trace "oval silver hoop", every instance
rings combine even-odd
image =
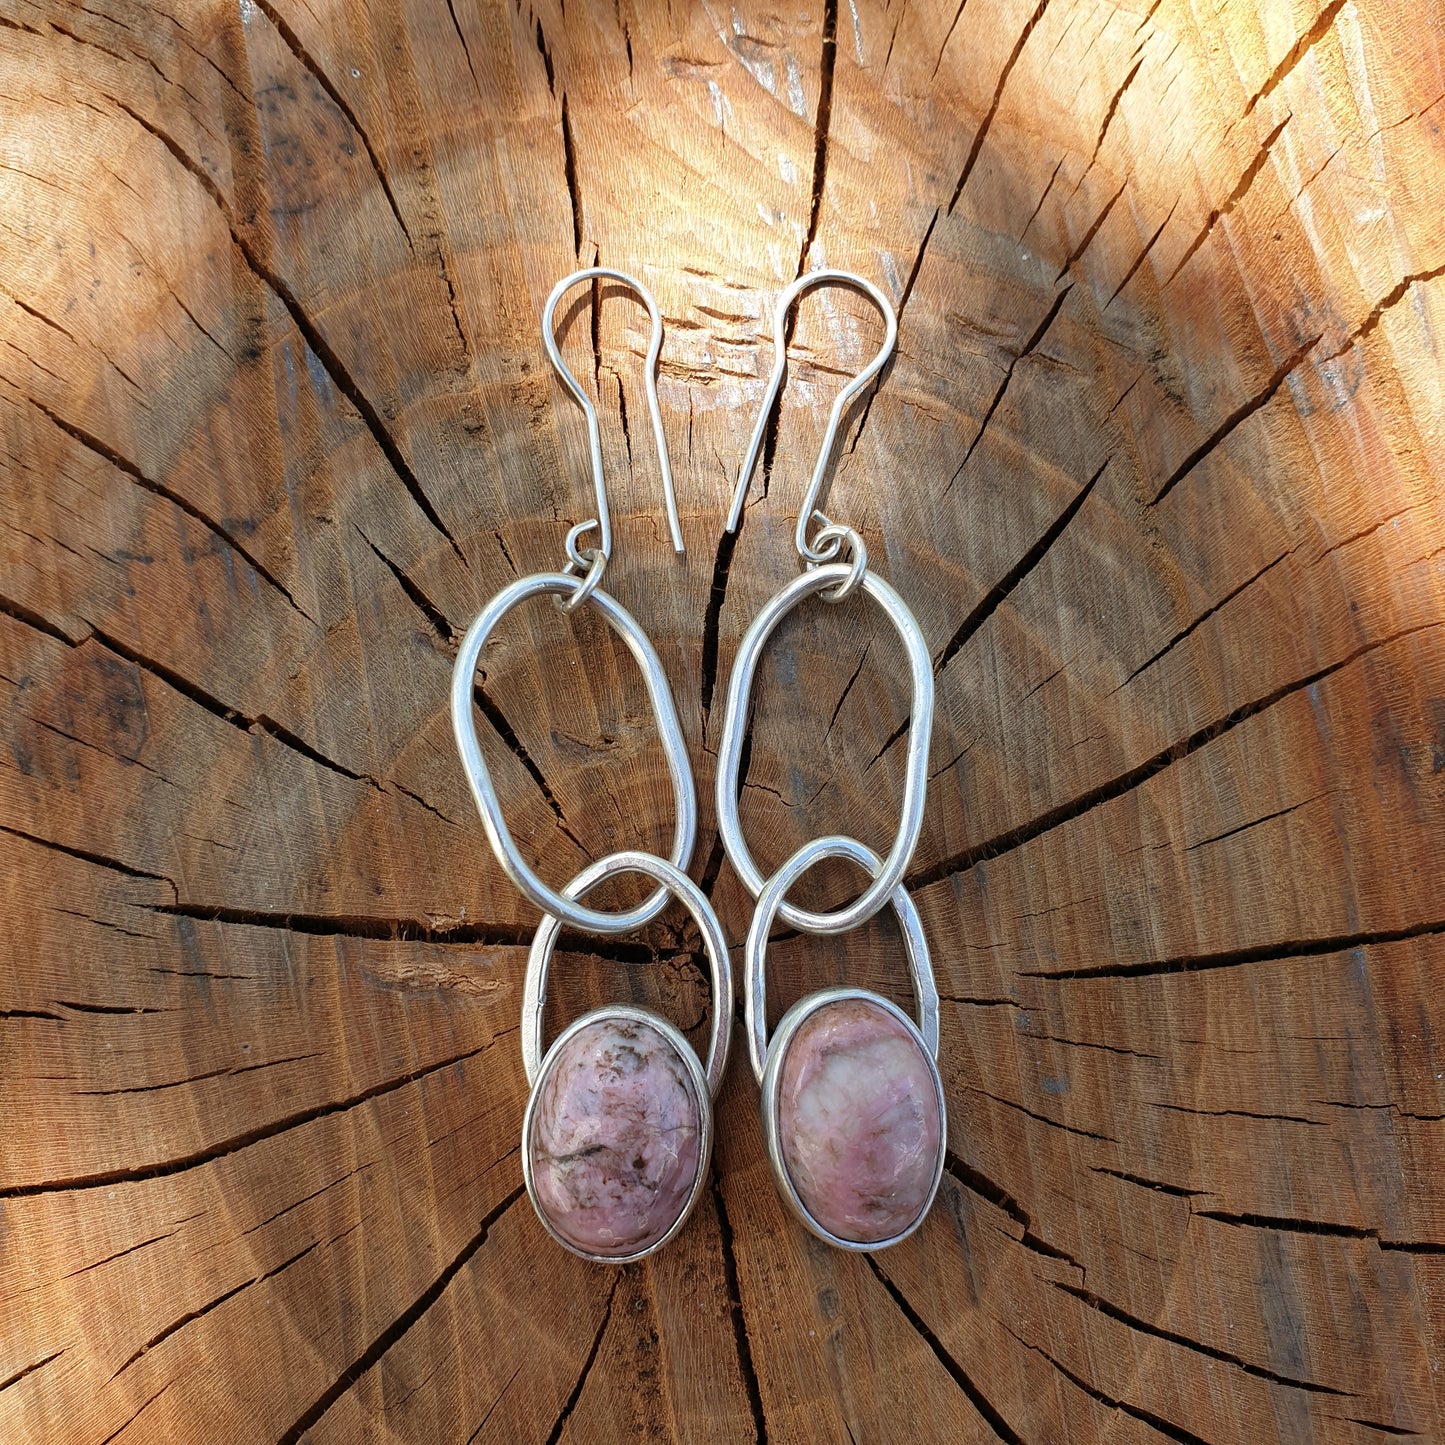
[[[478,740],[473,711],[473,686],[481,649],[502,618],[515,607],[534,596],[550,594],[570,598],[586,584],[585,580],[561,574],[537,573],[522,578],[496,593],[469,628],[460,647],[452,675],[451,714],[457,746],[491,846],[506,875],[536,907],[583,931],[606,935],[635,931],[657,917],[668,901],[668,888],[662,885],[642,903],[625,912],[609,913],[583,906],[546,885],[522,856],[506,824],[499,799]],[[677,869],[685,869],[691,858],[697,831],[696,792],[685,743],[665,671],[654,648],[631,613],[600,587],[589,598],[636,659],[649,695],[673,787],[677,812],[670,860]]]
[[[635,871],[653,879],[685,906],[701,930],[711,976],[713,1023],[704,1072],[710,1094],[715,1097],[725,1071],[731,1035],[732,974],[728,945],[720,923],[705,893],[679,868],[651,854],[624,850],[587,865],[563,890],[569,900],[583,896],[604,878]],[[522,1009],[521,1038],[524,1067],[529,1083],[534,1083],[543,1057],[543,1019],[547,981],[561,921],[554,913],[542,918],[532,942],[526,969]]]
[[[885,862],[870,885],[851,905],[831,913],[816,913],[779,900],[778,913],[789,926],[814,934],[838,934],[849,930],[875,915],[899,886],[916,847],[923,820],[934,698],[932,662],[925,640],[909,607],[889,584],[869,570],[856,583],[885,611],[905,644],[912,680],[912,702],[903,801],[898,832]],[[751,856],[742,833],[738,806],[739,772],[755,670],[764,645],[783,617],[808,596],[852,583],[853,569],[848,563],[832,563],[804,572],[782,588],[761,610],[742,639],[731,672],[718,757],[716,799],[719,832],[731,864],[751,894],[757,898],[764,886],[764,877]]]
[[[848,836],[829,836],[807,842],[775,873],[759,895],[745,946],[744,977],[745,1014],[750,1060],[755,1077],[762,1082],[769,1049],[766,1019],[766,953],[769,934],[787,891],[807,871],[824,859],[844,858],[863,866],[877,878],[883,865],[875,851]],[[936,1061],[939,1041],[939,1000],[930,955],[917,909],[904,886],[898,883],[886,901],[893,905],[903,937],[905,956],[916,999],[919,1032],[928,1051]]]

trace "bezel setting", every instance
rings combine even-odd
[[[541,1063],[528,1100],[522,1123],[522,1171],[527,1194],[541,1223],[554,1240],[574,1254],[590,1262],[613,1265],[625,1264],[644,1258],[663,1246],[681,1230],[696,1204],[709,1171],[713,1141],[712,1100],[702,1065],[688,1041],[676,1027],[650,1010],[626,1004],[612,1004],[590,1011],[572,1022],[553,1041]],[[661,1236],[637,1250],[621,1254],[590,1251],[572,1242],[552,1223],[537,1197],[534,1181],[533,1144],[536,1110],[547,1080],[567,1042],[591,1024],[627,1021],[647,1026],[663,1038],[683,1063],[699,1119],[698,1168],[686,1201],[678,1216]]]
[[[782,1196],[795,1215],[815,1236],[835,1247],[856,1252],[869,1252],[898,1244],[916,1231],[927,1216],[936,1197],[944,1167],[947,1144],[947,1116],[944,1092],[936,1061],[916,1023],[896,1004],[868,990],[850,987],[834,987],[813,993],[793,1005],[782,1018],[770,1041],[761,1083],[761,1110],[767,1153]],[[780,1093],[784,1059],[795,1035],[808,1018],[831,1003],[863,1002],[880,1009],[903,1026],[927,1064],[938,1110],[939,1142],[930,1188],[915,1218],[904,1229],[880,1241],[848,1240],[829,1231],[815,1218],[802,1199],[788,1171],[779,1136]]]

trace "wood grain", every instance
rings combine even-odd
[[[0,983],[0,1436],[7,1441],[1238,1441],[1373,1441],[1443,1434],[1445,957],[1445,372],[1445,9],[1375,0],[893,0],[789,8],[612,0],[0,1],[0,874],[11,921]],[[806,269],[844,265],[883,285],[900,313],[898,356],[850,418],[827,503],[916,610],[935,661],[938,703],[925,830],[908,878],[936,952],[951,1133],[942,1195],[921,1233],[876,1257],[842,1257],[803,1235],[775,1195],[741,1050],[722,1093],[713,1179],[687,1232],[650,1263],[590,1268],[550,1244],[520,1190],[520,978],[534,917],[491,859],[451,745],[446,690],[460,632],[500,585],[559,564],[564,531],[590,509],[584,428],[546,366],[536,319],[555,280],[594,261],[643,277],[667,318],[660,391],[689,552],[670,552],[640,385],[646,316],[609,287],[564,308],[563,352],[597,397],[617,539],[607,587],[643,621],[672,678],[704,805],[697,875],[740,941],[750,904],[715,843],[711,798],[722,688],[746,623],[795,568],[790,531],[833,394],[878,342],[878,319],[847,293],[813,294],[799,307],[790,383],[737,539],[720,528],[767,371],[772,298]],[[601,624],[535,604],[508,622],[482,662],[480,726],[516,838],[550,881],[619,846],[666,848],[672,795],[637,670]],[[891,628],[861,600],[791,616],[761,665],[741,811],[763,868],[823,831],[887,845],[897,816],[908,696]],[[709,1006],[695,929],[676,911],[638,939],[570,939],[560,957],[554,1019],[618,996],[657,1006],[701,1040]],[[839,940],[779,936],[769,959],[775,1006],[843,978],[905,999],[896,927],[884,917]],[[799,890],[818,904],[857,886],[840,866]]]

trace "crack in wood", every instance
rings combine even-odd
[[[110,1377],[112,1382],[149,1352],[188,1324],[203,1317],[253,1285],[274,1277],[309,1254],[319,1246],[320,1241],[314,1241],[303,1249],[272,1269],[248,1279],[173,1322],[147,1341]]]
[[[987,621],[1002,603],[1041,562],[1076,516],[1113,459],[1110,454],[1033,544],[975,606],[955,630],[934,664],[934,675],[938,676]]]
[[[1107,311],[1137,272],[1160,238],[1176,210],[1178,203],[1177,197],[1165,218],[1151,236],[1128,269],[1120,282],[1105,304],[1103,310]]]
[[[819,225],[827,168],[836,50],[838,0],[823,0],[821,48],[819,67],[819,97],[814,127],[814,145],[809,222],[800,253],[795,280],[801,277],[807,269]]]
[[[1019,352],[1010,359],[1000,383],[996,389],[977,432],[967,447],[963,457],[944,490],[946,496],[960,477],[981,440],[1010,383],[1018,364],[1036,349],[1057,317],[1075,284],[1071,282],[1056,294],[1050,306]]]
[[[62,1348],[41,1359],[22,1368],[17,1372],[0,1382],[0,1392],[5,1391],[25,1378],[39,1370],[65,1353],[66,1349]]]
[[[582,251],[582,200],[580,191],[575,143],[569,117],[568,98],[564,89],[561,100],[561,123],[564,157],[564,176],[570,203],[574,243],[574,255],[579,259]]]
[[[998,1439],[1008,1445],[1026,1445],[1025,1441],[1012,1427],[912,1306],[895,1283],[882,1269],[874,1253],[868,1253],[863,1256],[872,1272],[903,1316]]]
[[[1349,1239],[1375,1243],[1385,1247],[1380,1238],[1379,1230],[1308,1219],[1264,1215],[1250,1212],[1234,1213],[1219,1210],[1192,1209],[1192,1217],[1206,1219],[1236,1227]]]
[[[1207,1441],[1164,1418],[1144,1408],[1111,1396],[1082,1378],[1040,1347],[1024,1339],[1003,1320],[999,1320],[1003,1327],[1019,1344],[1039,1355],[1073,1385],[1107,1408],[1128,1415],[1146,1424],[1178,1445],[1211,1445]]]
[[[1105,204],[1078,244],[1063,263],[1054,279],[1056,285],[1084,255],[1103,226],[1129,183],[1127,178]]]
[[[1105,112],[1092,154],[1090,164],[1096,162],[1122,99],[1143,65],[1145,57],[1140,56],[1114,94]]]
[[[721,1189],[719,1168],[715,1159],[712,1167],[710,1185],[717,1220],[729,1309],[740,1373],[748,1399],[755,1431],[755,1445],[767,1445],[768,1433],[759,1380],[753,1355],[743,1304],[733,1239],[733,1232]]]
[[[1120,1141],[1115,1137],[1067,1124],[1062,1121],[1037,1112],[1013,1100],[992,1093],[978,1086],[968,1085],[965,1091],[977,1094],[994,1102],[1023,1114],[1036,1121],[1076,1136],[1117,1145]]]
[[[1292,554],[1295,549],[1291,548],[1283,552],[1203,612],[1136,668],[1112,692],[1120,691],[1146,670],[1151,667],[1191,635],[1206,621]]]
[[[1025,25],[999,76],[989,107],[975,134],[960,175],[947,208],[950,215],[954,211],[977,160],[983,144],[995,117],[1007,82],[1029,38],[1046,11],[1049,0],[1040,0]]]
[[[338,390],[357,411],[389,465],[432,527],[445,539],[465,568],[468,564],[460,546],[442,520],[379,413],[283,279],[267,265],[234,224],[229,204],[212,177],[169,135],[122,102],[110,97],[116,105],[163,145],[181,167],[194,177],[217,207],[237,249],[249,269],[281,302],[304,340]]]
[[[31,404],[60,430],[123,474],[142,489],[167,501],[197,522],[243,560],[254,573],[280,593],[292,608],[314,626],[319,625],[298,602],[288,588],[226,528],[206,515],[204,511],[165,484],[147,476],[136,463],[98,437],[63,417],[38,400],[29,398]]]
[[[138,905],[153,913],[227,925],[268,928],[312,936],[397,942],[494,947],[528,947],[535,930],[525,925],[456,923],[442,924],[415,917],[348,915],[323,915],[198,904]],[[665,963],[692,955],[690,947],[666,948],[639,941],[576,934],[564,926],[557,952],[631,966]]]
[[[1138,1187],[1186,1199],[1200,1196],[1207,1191],[1191,1189],[1129,1173],[1104,1166],[1088,1165],[1091,1172],[1102,1174],[1133,1184]]]
[[[174,881],[164,875],[151,872],[126,864],[121,861],[93,851],[81,849],[38,836],[4,824],[0,824],[0,831],[28,842],[128,876],[165,883],[171,888],[173,895],[178,896]]]
[[[1289,375],[1298,367],[1321,338],[1321,334],[1317,334],[1302,345],[1275,370],[1262,390],[1229,413],[1216,427],[1212,433],[1183,459],[1146,505],[1152,508],[1164,500],[1181,480],[1191,473],[1206,457],[1223,443],[1237,428],[1271,401]]]
[[[1255,156],[1225,200],[1219,207],[1212,209],[1202,228],[1187,248],[1164,283],[1167,288],[1209,237],[1218,221],[1231,213],[1244,197],[1268,159],[1274,145],[1292,118],[1292,113],[1287,112],[1283,119],[1269,132]]]
[[[1273,820],[1287,816],[1301,808],[1326,797],[1329,793],[1323,793],[1250,820],[1204,839],[1186,846],[1183,852],[1188,853],[1237,835]]]
[[[940,48],[936,62],[930,77],[930,83],[935,80],[942,63],[942,61],[966,6],[968,0],[959,0],[958,7]]]
[[[170,1159],[64,1178],[0,1186],[0,1199],[20,1198],[101,1188],[174,1176],[221,1159],[320,1119],[343,1113],[480,1055],[501,1039],[517,1031],[515,1027],[495,1034],[486,1043],[377,1084],[343,1099],[305,1108],[201,1148]]]
[[[313,78],[360,139],[394,217],[411,251],[416,254],[411,235],[403,218],[384,168],[367,132],[351,107],[319,62],[312,56],[300,39],[274,7],[270,0],[254,0],[254,4],[270,22],[294,57]]]
[[[109,1445],[129,1428],[151,1404],[164,1395],[174,1382],[173,1379],[151,1396],[115,1431],[105,1438],[99,1445]]]
[[[1207,971],[1256,963],[1267,963],[1346,952],[1356,949],[1406,941],[1445,933],[1445,920],[1434,920],[1394,929],[1382,929],[1303,940],[1277,941],[1261,945],[1198,955],[1186,955],[1132,964],[1109,964],[1065,969],[1026,971],[1019,976],[1054,981],[1094,978],[1132,978]]]
[[[828,739],[844,704],[852,690],[866,662],[868,654],[871,649],[871,638],[864,648],[857,665],[844,686],[833,709],[823,737],[824,743]]]
[[[474,1431],[469,1435],[466,1445],[473,1445],[481,1435],[491,1417],[526,1365],[524,1360],[513,1372],[496,1397],[489,1406],[486,1413]]]
[[[720,619],[726,595],[734,553],[746,516],[745,508],[736,529],[722,532],[718,542],[704,618],[700,674],[700,698],[704,735],[706,734],[717,679],[720,635]]]
[[[10,598],[0,596],[0,612],[20,623],[55,639],[70,647],[76,646],[77,642],[44,616]]]
[[[525,1193],[524,1185],[518,1185],[491,1211],[483,1218],[477,1231],[420,1295],[376,1336],[366,1350],[346,1367],[331,1384],[280,1437],[279,1445],[295,1445],[359,1379],[373,1368],[382,1358],[426,1313],[441,1296],[451,1282],[484,1245],[492,1228]]]
[[[1294,45],[1274,69],[1261,88],[1246,103],[1242,112],[1242,117],[1249,117],[1261,101],[1273,93],[1307,54],[1325,35],[1332,27],[1336,18],[1348,0],[1330,0],[1310,27],[1299,37]]]
[[[1337,661],[1243,705],[1167,747],[1134,768],[987,841],[947,857],[906,877],[905,884],[912,892],[966,871],[980,862],[1002,855],[1135,789],[1153,777],[1294,694],[1315,685],[1375,651],[1416,634],[1445,626],[1445,622],[1429,622],[1405,629],[1359,647]],[[1160,963],[1026,973],[1021,976],[1054,979],[1099,975],[1181,971],[1189,968],[1188,960],[1167,960]],[[1241,960],[1225,954],[1222,963],[1203,966],[1223,966]],[[1429,924],[1419,931],[1436,931],[1437,925]]]
[[[1437,267],[1407,275],[1376,304],[1365,319],[1352,333],[1344,345],[1338,350],[1319,360],[1318,365],[1323,366],[1336,359],[1375,330],[1384,314],[1401,301],[1413,285],[1430,281],[1445,275],[1445,263]]]
[[[543,62],[549,94],[555,95],[555,73],[552,59],[540,18],[536,19],[534,42],[537,50]]]
[[[904,284],[896,307],[895,320],[901,326],[905,311],[912,294],[937,222],[942,212],[941,208],[935,208]],[[849,458],[855,453],[885,376],[881,374],[879,380],[869,388],[863,402],[861,414],[848,447]],[[890,370],[896,359],[896,353],[888,362],[884,372]]]
[[[557,1445],[568,1420],[575,1409],[597,1357],[611,1318],[616,1295],[623,1276],[619,1271],[614,1277],[607,1299],[603,1315],[579,1375],[548,1434],[546,1445]]]
[[[1249,1361],[1238,1355],[1143,1320],[1091,1291],[1054,1280],[1053,1287],[1109,1318],[1137,1332],[1157,1338],[1233,1366],[1250,1375],[1274,1384],[1307,1392],[1346,1398],[1357,1398],[1354,1392],[1283,1374],[1264,1366]]]
[[[449,656],[455,656],[457,634],[441,610],[407,574],[404,570],[374,543],[358,525],[355,529],[372,552],[390,572],[407,597],[422,614]]]
[[[453,0],[446,0],[448,11],[458,39],[461,44],[474,87],[480,97],[482,93],[472,60],[469,47],[467,43],[454,7]]]

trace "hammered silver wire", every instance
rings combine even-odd
[[[585,564],[576,544],[581,536],[595,527],[599,532],[599,549],[604,569],[612,554],[612,530],[602,462],[599,422],[593,403],[561,357],[554,331],[554,315],[561,298],[575,285],[594,278],[614,280],[630,288],[644,304],[652,323],[651,338],[644,368],[644,384],[659,459],[669,528],[675,553],[685,552],[678,515],[675,490],[657,394],[656,373],[663,337],[661,314],[651,293],[634,278],[618,270],[599,266],[579,270],[559,281],[545,303],[542,319],[542,335],[547,354],[567,390],[584,412],[587,427],[597,515],[575,526],[568,536],[568,558],[579,567]]]
[[[766,1016],[766,956],[769,934],[786,893],[803,874],[824,859],[843,858],[859,864],[878,877],[883,862],[871,848],[846,836],[825,836],[806,843],[769,879],[758,898],[744,950],[744,997],[750,1061],[756,1078],[761,1083],[769,1056]],[[936,1060],[939,1040],[939,999],[931,959],[918,911],[905,887],[899,883],[889,895],[903,938],[905,955],[917,1005],[919,1033],[929,1054]]]
[[[864,369],[842,388],[835,399],[815,466],[801,507],[795,530],[795,546],[801,558],[810,563],[829,562],[836,553],[821,553],[808,541],[807,530],[815,518],[826,527],[833,524],[817,507],[845,409],[882,369],[897,344],[897,320],[890,302],[879,288],[856,274],[840,270],[818,270],[797,279],[779,296],[774,317],[774,364],[739,476],[725,530],[733,533],[739,525],[750,479],[763,449],[768,420],[785,379],[787,367],[786,324],[790,308],[805,291],[822,284],[842,284],[862,291],[873,301],[885,319],[885,336],[881,348]]]
[[[499,798],[477,736],[473,706],[475,674],[483,645],[504,616],[521,602],[538,595],[552,594],[567,598],[594,581],[592,575],[583,581],[567,575],[538,573],[523,577],[494,595],[464,636],[453,671],[450,702],[453,730],[461,760],[491,845],[504,872],[520,891],[545,914],[553,914],[580,930],[605,935],[633,932],[654,919],[666,905],[669,890],[663,885],[638,906],[620,913],[607,913],[581,905],[544,883],[523,857],[506,825]],[[696,789],[669,681],[656,651],[633,616],[609,594],[599,588],[591,592],[590,599],[637,660],[651,702],[674,790],[677,812],[670,861],[679,870],[687,868],[695,844],[697,825]]]
[[[791,927],[817,934],[840,934],[866,921],[882,908],[903,879],[922,828],[934,702],[932,658],[913,614],[894,589],[874,572],[864,570],[856,584],[879,604],[898,630],[908,657],[913,693],[899,831],[878,876],[852,904],[828,914],[810,911],[784,901],[779,904],[779,915]],[[748,850],[739,815],[740,768],[755,672],[764,645],[784,616],[808,596],[850,583],[854,573],[848,564],[832,563],[813,567],[792,580],[767,602],[741,640],[730,674],[717,762],[716,805],[719,832],[730,862],[750,894],[757,898],[766,882]]]
[[[562,890],[569,900],[583,896],[604,879],[625,872],[642,873],[658,882],[687,908],[701,931],[711,975],[713,1021],[704,1073],[710,1094],[715,1097],[725,1071],[731,1035],[732,1007],[732,980],[730,954],[722,927],[706,895],[681,869],[642,851],[629,850],[615,853],[588,865]],[[543,1057],[543,1022],[546,990],[552,955],[562,922],[554,913],[542,917],[532,942],[527,962],[522,1007],[521,1040],[524,1067],[529,1084],[535,1084]]]

